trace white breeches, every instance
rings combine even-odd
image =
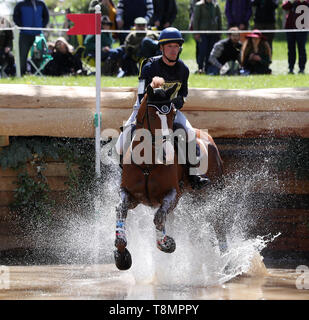
[[[118,139],[115,147],[118,154],[123,154],[123,147],[129,142],[128,139],[131,133],[131,128],[132,130],[131,124],[133,124],[136,118],[138,111],[138,109],[134,108],[132,113],[129,118],[125,124],[124,129],[121,133]],[[188,142],[193,141],[195,138],[195,131],[190,123],[185,116],[181,111],[177,110],[174,122],[181,125],[186,131],[188,138]]]

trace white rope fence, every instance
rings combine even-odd
[[[250,33],[254,30],[240,30],[236,31],[224,30],[181,30],[179,31],[183,34],[214,34],[244,33]],[[14,29],[23,30],[32,30],[43,31],[62,32],[66,32],[70,29],[52,28],[41,28],[27,27],[23,27],[13,26],[15,27],[5,28],[0,27],[0,31],[11,30],[13,31]],[[275,33],[298,32],[308,32],[309,30],[308,28],[303,28],[301,29],[272,29],[266,30],[262,29],[258,30],[264,33]],[[102,33],[106,33],[110,32],[115,33],[128,33],[133,31],[139,33],[145,33],[145,31],[141,30],[136,30],[132,29],[128,30],[116,30],[110,29],[112,30],[101,30]],[[152,31],[160,33],[163,30],[149,29],[147,30]]]

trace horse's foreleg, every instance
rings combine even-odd
[[[131,206],[131,202],[129,193],[124,189],[122,188],[120,192],[121,201],[120,202],[116,208],[116,234],[115,245],[119,251],[123,251],[127,244],[125,228],[125,224],[127,216],[128,210],[129,210]]]
[[[177,203],[177,193],[176,189],[172,189],[164,198],[162,204],[155,214],[154,219],[154,223],[156,227],[156,236],[157,246],[161,251],[169,253],[173,252],[176,248],[176,245],[174,239],[166,235],[165,227],[166,219],[167,215],[174,209]]]
[[[114,252],[115,263],[118,269],[122,270],[126,270],[130,268],[132,263],[130,252],[126,249],[127,243],[125,228],[125,224],[128,210],[136,206],[131,199],[130,195],[123,187],[120,191],[121,202],[119,204],[116,208],[116,232],[115,247],[118,248]]]

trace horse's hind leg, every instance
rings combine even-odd
[[[176,248],[176,244],[173,238],[166,235],[165,226],[167,214],[169,214],[175,207],[177,203],[177,193],[175,189],[172,189],[164,198],[162,204],[155,214],[154,219],[154,223],[156,227],[156,235],[157,247],[162,251],[168,253],[174,252]]]
[[[116,265],[118,269],[122,270],[126,270],[130,268],[132,263],[131,256],[129,252],[126,248],[127,244],[125,229],[125,223],[127,215],[128,210],[136,206],[131,199],[130,195],[123,187],[120,191],[121,200],[120,204],[116,208],[116,232],[115,247],[118,249],[114,251],[114,256]]]

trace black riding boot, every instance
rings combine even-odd
[[[190,175],[189,173],[189,181],[191,185],[192,189],[196,190],[200,190],[209,185],[211,181],[205,176],[207,175],[200,176],[202,175]],[[198,144],[196,142],[196,157],[199,157],[200,155],[200,148]],[[190,165],[190,163],[188,160],[187,162],[191,168],[193,168],[197,166],[199,164],[195,165]]]
[[[210,184],[210,180],[206,177],[199,176],[195,175],[189,175],[189,181],[191,185],[192,189],[199,190],[201,190],[202,189]]]

